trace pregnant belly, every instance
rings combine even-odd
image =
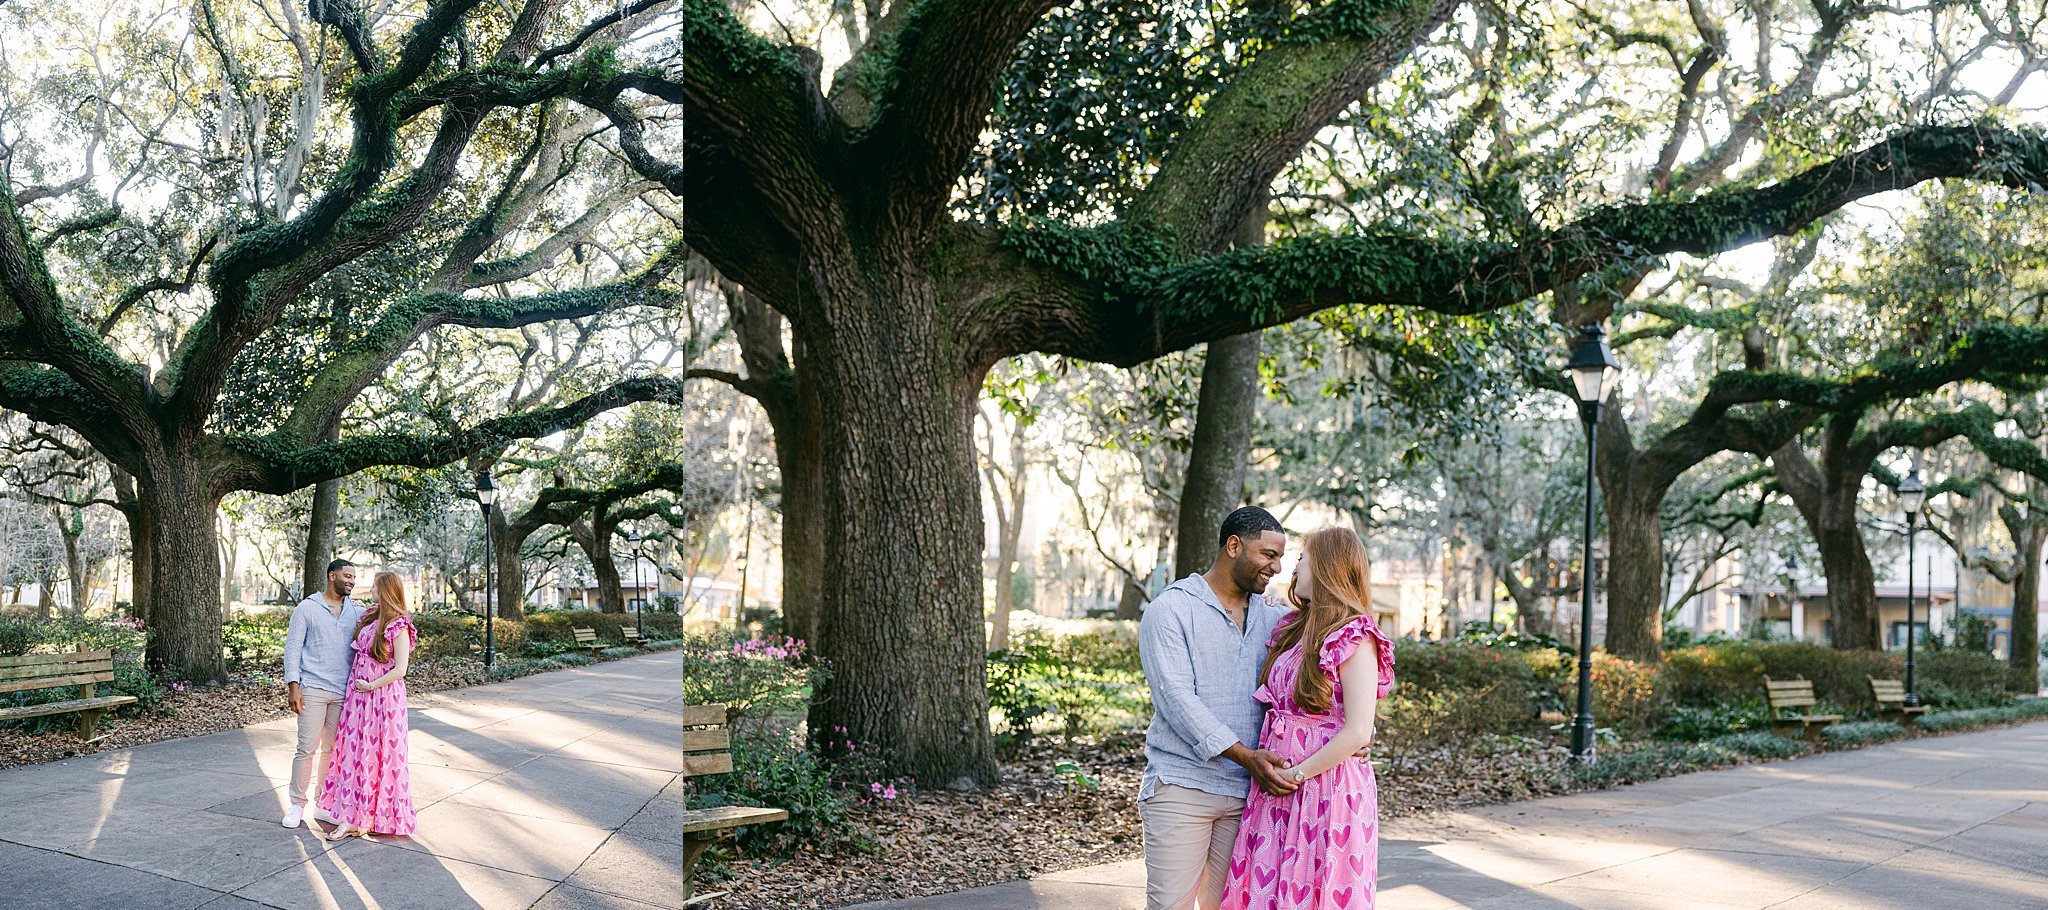
[[[1261,747],[1270,750],[1291,763],[1300,763],[1321,749],[1341,730],[1342,723],[1326,716],[1299,715],[1288,712],[1272,711],[1267,714],[1264,731],[1261,738]]]

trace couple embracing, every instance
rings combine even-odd
[[[284,675],[289,706],[298,715],[296,748],[284,827],[295,828],[303,822],[318,833],[320,820],[338,824],[329,841],[373,834],[411,835],[418,825],[410,793],[407,741],[409,726],[405,680],[416,635],[403,582],[397,574],[382,570],[375,575],[373,606],[355,601],[356,567],[339,558],[328,565],[327,588],[304,599],[291,614],[285,640]],[[307,820],[311,782],[322,752],[328,753],[317,805]]]
[[[1208,571],[1179,580],[1147,607],[1140,628],[1141,658],[1156,710],[1146,740],[1147,765],[1139,796],[1144,831],[1148,910],[1367,910],[1374,905],[1377,864],[1377,789],[1366,751],[1372,743],[1376,705],[1393,684],[1393,644],[1370,617],[1368,564],[1362,540],[1350,529],[1332,528],[1309,535],[1286,595],[1293,611],[1269,603],[1264,594],[1284,555],[1287,540],[1279,522],[1262,508],[1246,507],[1227,515],[1220,532],[1218,554]]]

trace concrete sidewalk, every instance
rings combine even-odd
[[[27,910],[228,910],[267,907],[289,910],[550,910],[674,908],[681,892],[681,654],[670,651],[419,697],[411,703],[411,783],[420,822],[416,837],[326,843],[307,830],[280,827],[295,735],[291,717],[228,732],[0,771],[0,907]]]
[[[1388,822],[1383,827],[1378,910],[1914,910],[2037,910],[2048,907],[2048,722],[1916,741],[1775,763],[1699,773],[1611,790]],[[1143,906],[1143,861],[1129,861],[939,897],[860,905],[865,910],[1131,910]]]

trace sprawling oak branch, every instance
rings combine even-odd
[[[222,441],[240,463],[228,476],[228,488],[283,494],[319,481],[343,477],[374,466],[434,467],[449,464],[475,453],[517,440],[544,436],[583,423],[598,414],[638,402],[673,402],[681,399],[682,382],[668,377],[638,377],[621,381],[595,393],[557,407],[537,409],[487,420],[471,427],[435,435],[371,434],[303,448],[275,437],[233,438]]]
[[[1685,201],[1655,200],[1604,206],[1565,226],[1513,243],[1453,242],[1413,236],[1318,236],[1222,253],[1178,264],[1160,242],[1128,230],[1086,231],[1058,227],[1013,229],[1002,242],[1016,251],[1017,283],[1037,293],[1006,298],[1008,326],[998,334],[1000,356],[1037,350],[1128,366],[1214,338],[1284,323],[1342,303],[1397,305],[1462,315],[1492,311],[1626,262],[1678,252],[1709,255],[1795,231],[1857,199],[1938,179],[1972,179],[2018,188],[2048,183],[2048,137],[1990,126],[1914,128],[1767,186],[1722,188]]]

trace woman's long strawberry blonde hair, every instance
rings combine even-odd
[[[406,591],[401,578],[395,572],[379,571],[374,579],[375,610],[367,613],[360,619],[356,631],[358,635],[364,626],[376,622],[376,629],[372,638],[371,655],[378,663],[389,663],[392,659],[392,645],[385,637],[385,632],[390,622],[410,613]]]
[[[1305,640],[1315,645],[1304,648],[1293,699],[1302,712],[1324,713],[1330,710],[1335,686],[1320,666],[1317,650],[1329,634],[1358,616],[1370,615],[1369,563],[1366,550],[1358,534],[1347,528],[1337,527],[1314,532],[1307,537],[1303,553],[1309,564],[1313,597],[1305,604],[1290,582],[1287,599],[1300,611],[1299,618],[1277,632],[1260,677],[1264,685],[1278,656]]]

